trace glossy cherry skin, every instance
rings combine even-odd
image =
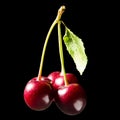
[[[24,90],[24,100],[28,107],[32,109],[33,110],[39,111],[44,110],[48,108],[52,102],[53,98],[53,90],[50,83],[49,84],[49,79],[45,77],[41,77],[41,80],[37,80],[37,77],[32,78],[30,81],[29,80],[25,87]]]
[[[65,85],[64,78],[64,76],[60,73],[62,72],[55,71],[57,72],[53,72],[47,76],[49,77],[47,78],[51,79],[51,82],[54,89],[56,90],[60,87]],[[77,78],[74,74],[70,73],[66,73],[66,77],[69,84],[74,83],[78,83],[78,79]]]
[[[82,112],[84,109],[86,105],[87,100],[86,99],[86,94],[84,89],[79,84],[75,83],[71,84],[70,84],[66,86],[63,86],[60,88],[58,90],[55,97],[55,102],[58,107],[64,114],[71,115],[76,115]]]
[[[57,71],[55,71],[51,73],[48,75],[48,77],[51,81],[51,83],[58,77],[60,76],[61,72]]]

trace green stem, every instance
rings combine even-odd
[[[38,75],[38,80],[42,79],[41,78],[43,65],[44,58],[47,45],[49,39],[53,29],[58,22],[61,18],[62,15],[65,10],[65,6],[61,6],[58,11],[56,19],[54,20],[50,28],[46,37],[45,42],[43,47],[41,59],[40,64]]]
[[[38,80],[42,79],[41,78],[43,65],[44,58],[47,45],[49,38],[53,29],[57,22],[56,23],[56,19],[51,26],[46,37],[46,38],[43,48],[41,59],[39,71],[38,76]]]
[[[69,85],[68,84],[68,82],[66,76],[65,68],[64,64],[64,60],[63,49],[62,40],[61,27],[61,21],[58,21],[58,34],[59,48],[59,52],[61,64],[61,73],[63,74],[64,78],[65,86]]]

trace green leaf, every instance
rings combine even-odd
[[[85,48],[83,43],[82,40],[65,26],[66,29],[65,34],[63,37],[64,42],[67,49],[67,50],[73,59],[77,69],[81,75],[82,75],[86,67],[88,61],[87,56],[85,52]]]

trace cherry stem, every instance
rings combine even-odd
[[[61,27],[61,21],[58,21],[58,36],[59,48],[59,52],[61,64],[61,73],[63,74],[64,78],[65,86],[69,85],[68,84],[68,81],[67,81],[65,69],[64,60],[63,49],[62,40]]]
[[[47,34],[43,48],[42,53],[40,64],[38,75],[38,80],[41,80],[42,71],[44,58],[46,49],[48,42],[49,39],[53,29],[57,23],[58,23],[61,18],[62,15],[65,10],[65,6],[64,5],[62,6],[58,9],[58,12],[56,18],[53,22],[49,29],[48,33]]]

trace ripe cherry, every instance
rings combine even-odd
[[[54,89],[56,90],[60,87],[65,85],[65,84],[64,80],[65,82],[64,77],[61,73],[62,72],[57,71],[55,72],[53,72],[48,75],[48,78],[51,79],[51,82]],[[66,73],[66,77],[67,81],[69,84],[74,83],[78,83],[78,79],[77,78],[74,74],[70,73]]]
[[[48,75],[48,77],[51,81],[52,84],[58,76],[59,77],[61,72],[59,71],[55,71],[51,73]]]
[[[86,105],[86,94],[84,90],[81,85],[74,83],[72,84],[70,84],[66,86],[61,86],[63,87],[59,88],[55,97],[55,100],[56,104],[61,111],[65,114],[70,115],[76,115],[82,112]]]
[[[39,111],[44,110],[49,107],[52,102],[53,97],[51,84],[49,83],[49,79],[45,77],[41,77],[41,80],[37,80],[37,77],[33,78],[29,81],[28,82],[25,87],[24,92],[24,98],[25,102],[29,108],[31,108],[33,110]]]

